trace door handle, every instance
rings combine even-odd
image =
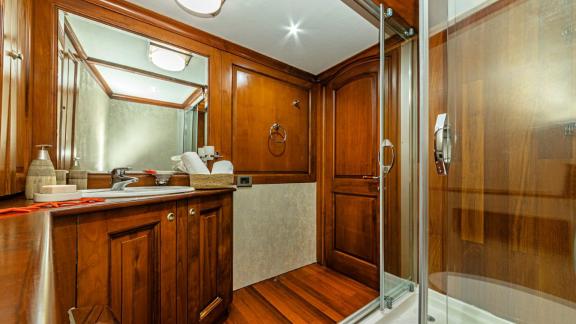
[[[385,139],[381,145],[383,151],[387,149],[387,148],[391,150],[391,154],[392,154],[390,163],[388,164],[383,164],[381,161],[381,167],[384,175],[390,174],[389,173],[395,164],[396,156],[395,148],[391,141],[389,139]]]
[[[434,130],[434,157],[436,168],[438,175],[444,176],[448,175],[449,168],[451,161],[451,145],[452,147],[450,128],[448,122],[447,113],[437,115],[436,123]]]
[[[22,53],[19,53],[14,51],[11,51],[7,52],[7,54],[8,56],[15,60],[23,60],[23,56]]]

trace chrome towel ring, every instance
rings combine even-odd
[[[271,140],[275,143],[281,144],[286,143],[287,139],[287,130],[278,123],[276,122],[270,127],[269,134],[269,140]],[[277,134],[281,136],[281,140],[275,140],[275,134]]]

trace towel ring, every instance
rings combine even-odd
[[[276,121],[270,128],[269,135],[269,139],[274,141],[272,142],[280,144],[286,143],[287,139],[287,130],[278,123]],[[283,138],[280,140],[274,140],[274,134],[278,134]]]

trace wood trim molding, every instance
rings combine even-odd
[[[86,53],[73,30],[68,21],[66,20],[64,24],[64,33],[70,41],[80,61],[85,63],[89,71],[99,85],[106,94],[110,97],[112,96],[112,91],[111,89],[99,71],[95,67],[95,66],[85,61],[87,57]]]
[[[91,57],[86,57],[86,63],[94,65],[99,65],[118,70],[156,79],[160,80],[179,84],[191,87],[198,88],[202,88],[206,86],[204,85],[193,82],[172,77],[157,73],[133,67],[104,60]]]
[[[151,99],[118,94],[111,94],[110,99],[125,101],[137,103],[142,104],[146,104],[165,107],[172,108],[183,109],[183,105],[182,104],[174,103],[163,101]]]
[[[376,44],[371,47],[341,62],[325,71],[321,73],[317,76],[317,82],[322,84],[326,84],[332,78],[341,73],[346,69],[350,68],[353,64],[360,64],[367,60],[371,59],[379,55],[379,44]],[[401,37],[397,36],[393,36],[385,40],[386,53],[394,50],[398,47],[401,46],[404,41]]]
[[[186,99],[182,105],[182,108],[185,109],[192,105],[192,103],[202,96],[203,92],[203,88],[198,88]]]

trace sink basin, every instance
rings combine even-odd
[[[191,187],[179,186],[155,186],[151,187],[129,187],[122,191],[112,191],[109,189],[104,189],[82,190],[80,191],[83,198],[119,198],[140,197],[162,195],[176,194],[190,192],[194,191],[195,189]]]

